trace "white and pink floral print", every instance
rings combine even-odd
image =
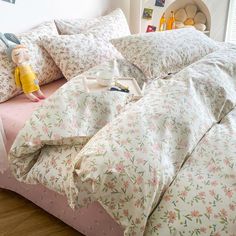
[[[61,70],[66,79],[69,80],[93,67],[98,65],[104,62],[114,59],[123,58],[120,54],[109,42],[95,36],[91,34],[80,34],[76,35],[60,35],[46,38],[42,40],[42,44],[44,47],[52,57],[57,65]]]
[[[142,70],[148,79],[161,78],[169,74],[179,72],[180,70],[219,48],[219,44],[214,41],[202,33],[194,29],[179,29],[169,31],[159,32],[137,35],[131,35],[129,36],[111,40],[112,43],[123,56],[132,63]]]
[[[143,235],[149,216],[161,200],[162,196],[176,177],[185,161],[191,158],[193,152],[207,133],[236,106],[236,50],[232,48],[215,52],[181,71],[168,80],[156,80],[150,85],[150,89],[143,98],[134,104],[130,104],[130,96],[109,92],[102,94],[87,94],[81,90],[81,81],[78,77],[71,80],[65,85],[39,108],[18,135],[9,155],[11,168],[16,178],[20,181],[33,184],[40,182],[46,186],[67,196],[71,207],[83,207],[95,201],[99,202],[104,208],[124,229],[124,235]]]
[[[150,236],[162,236],[181,235],[186,236],[193,235],[210,236],[208,235],[223,236],[236,236],[236,230],[236,160],[235,156],[236,150],[236,108],[222,120],[220,124],[211,129],[201,141],[188,160],[169,189],[166,192],[159,206],[155,210],[148,221],[148,225],[145,231],[145,235]]]
[[[130,33],[130,32],[128,24],[125,16],[121,9],[116,9],[109,14],[101,17],[90,19],[70,19],[66,20],[60,19],[55,21],[60,33],[65,35],[85,33],[92,33],[92,34],[101,36],[104,39],[108,40],[114,38],[123,37],[131,34]]]

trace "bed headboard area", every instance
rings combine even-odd
[[[131,31],[135,32],[139,32],[139,22],[134,19],[139,15],[140,7],[137,0],[69,0],[16,0],[14,4],[8,2],[8,0],[0,0],[0,32],[12,32],[16,33],[21,32],[27,30],[44,21],[60,18],[90,18],[100,16],[105,14],[109,12],[118,7],[123,10],[131,27]],[[134,9],[130,9],[130,2],[136,2],[137,8],[137,15]]]

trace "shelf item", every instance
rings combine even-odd
[[[205,14],[199,10],[198,6],[194,4],[187,4],[184,8],[180,8],[175,12],[176,26],[177,28],[190,27],[190,26],[194,27],[198,30],[203,32],[206,31],[207,27],[207,18]]]
[[[159,31],[165,31],[167,26],[166,18],[165,17],[165,13],[163,13],[162,18],[161,16],[159,27]]]

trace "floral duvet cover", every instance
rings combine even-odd
[[[234,109],[205,135],[193,152],[190,157],[180,171],[172,184],[165,193],[160,203],[150,217],[145,233],[145,235],[151,236],[164,235],[177,235],[228,236],[236,236],[236,109]]]
[[[36,111],[19,134],[9,154],[11,168],[16,178],[21,181],[32,184],[41,183],[49,188],[67,196],[69,202],[72,207],[83,207],[94,201],[98,201],[113,218],[124,227],[124,235],[130,235],[157,234],[155,229],[163,227],[164,233],[159,235],[177,235],[178,229],[169,230],[168,219],[171,210],[178,217],[178,211],[173,209],[172,203],[180,198],[173,194],[168,197],[173,199],[166,203],[166,195],[172,188],[182,173],[192,163],[198,167],[194,160],[194,154],[207,136],[216,126],[236,106],[236,49],[232,47],[216,51],[181,71],[167,80],[155,80],[149,86],[145,96],[136,103],[132,103],[129,95],[111,92],[87,94],[81,90],[81,81],[78,77],[71,80],[49,99],[44,104],[40,109]],[[199,184],[192,181],[193,187],[189,188],[189,195],[194,195]],[[199,151],[197,156],[200,166],[206,158],[204,153]],[[209,145],[205,145],[209,157],[213,149]],[[181,180],[181,189],[188,178],[184,176]],[[202,185],[203,190],[208,191],[208,186]],[[177,209],[182,210],[186,205],[182,204]],[[226,192],[230,188],[225,182]],[[235,175],[228,177],[235,181]],[[208,222],[208,227],[216,227]],[[162,209],[162,218],[158,218]],[[224,159],[225,154],[219,151]],[[203,172],[209,169],[200,168]],[[220,175],[221,181],[226,178]],[[212,163],[213,169],[218,167]],[[159,204],[162,208],[155,209]],[[192,178],[196,178],[192,172]],[[200,210],[195,214],[201,214]],[[219,189],[220,193],[225,190]],[[209,197],[206,192],[205,198]]]

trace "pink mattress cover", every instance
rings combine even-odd
[[[72,210],[68,205],[65,197],[39,184],[37,185],[28,185],[17,181],[12,175],[8,168],[4,173],[0,173],[0,188],[8,189],[17,193],[23,196],[42,208],[51,214],[55,216],[85,235],[92,236],[101,236],[106,235],[119,236],[123,235],[123,230],[105,211],[97,201],[85,208],[78,210]],[[7,141],[6,146],[8,152],[20,129],[23,128],[25,122],[37,108],[41,105],[43,101],[36,103],[29,102],[23,94],[22,94],[4,103],[0,104],[0,118],[2,119],[3,127],[5,131]],[[41,87],[44,94],[48,97],[67,81],[65,79],[61,79]],[[1,159],[1,152],[0,157]]]
[[[43,100],[37,103],[31,102],[23,95],[25,94],[20,95],[0,104],[0,116],[2,120],[3,125],[7,141],[6,146],[7,153],[9,151],[17,135],[20,130],[24,125],[27,119],[30,117],[34,110],[36,110],[43,102]],[[48,98],[54,91],[55,91],[65,83],[67,81],[64,79],[60,79],[49,84],[42,86],[41,85],[41,89]]]

